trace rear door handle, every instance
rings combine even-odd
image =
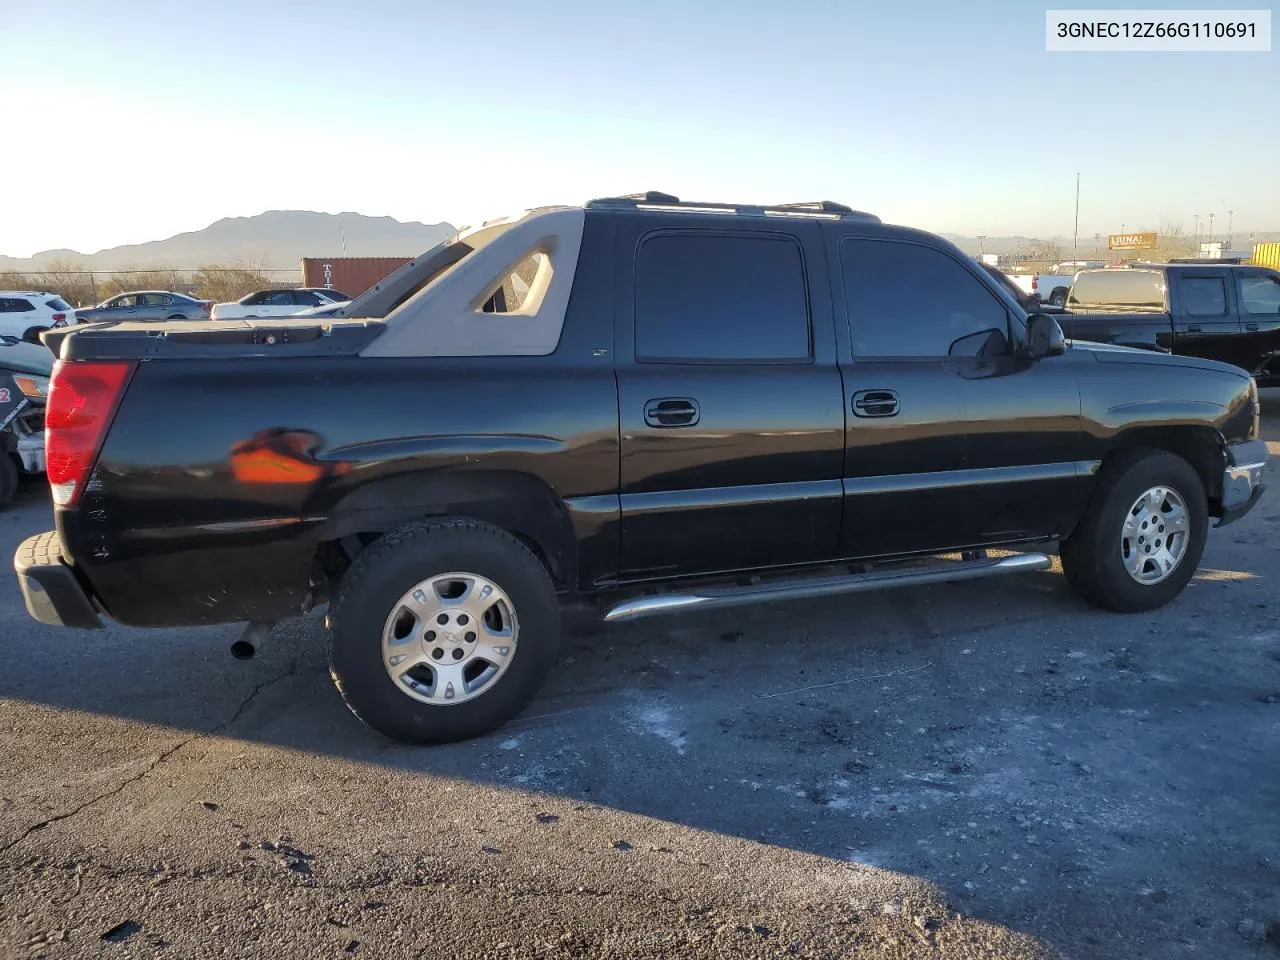
[[[1256,332],[1260,329],[1258,323],[1254,322],[1248,322],[1244,325],[1246,330],[1252,332]]]
[[[699,423],[700,411],[697,402],[690,398],[659,398],[649,400],[644,407],[645,422],[652,427],[665,428],[691,426]]]
[[[1202,332],[1201,325],[1197,324],[1192,324],[1188,326],[1188,332],[1193,333],[1198,333]]]
[[[893,390],[866,390],[856,392],[853,397],[853,411],[856,417],[886,417],[896,415],[900,409],[900,403],[898,395]]]

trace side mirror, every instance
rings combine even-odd
[[[1054,317],[1041,313],[1032,313],[1028,319],[1028,353],[1033,360],[1064,355],[1066,349],[1065,336],[1059,323]]]

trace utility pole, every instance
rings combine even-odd
[[[1228,232],[1226,242],[1228,248],[1232,248],[1232,232],[1233,210],[1228,210]]]
[[[1208,219],[1208,241],[1213,242],[1214,237],[1213,228],[1214,212],[1210,212]]]
[[[980,259],[985,253],[985,247],[984,242],[986,238],[986,235],[978,235],[977,238],[980,243]]]
[[[1095,256],[1099,253],[1100,241],[1101,236],[1100,233],[1095,233],[1095,245],[1094,252]]]
[[[1199,249],[1199,226],[1200,214],[1193,214],[1193,243],[1195,247],[1196,254],[1198,255]]]
[[[1076,187],[1075,210],[1075,218],[1073,234],[1073,261],[1078,261],[1078,233],[1079,211],[1080,179],[1080,175],[1077,170]]]

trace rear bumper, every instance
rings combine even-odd
[[[18,548],[14,557],[14,567],[28,612],[37,621],[50,625],[94,629],[102,627],[102,622],[92,601],[81,585],[73,570],[64,560],[57,532],[50,531],[27,539]]]
[[[1262,475],[1269,456],[1266,442],[1259,440],[1230,444],[1226,448],[1227,464],[1224,470],[1222,490],[1222,506],[1220,518],[1216,526],[1222,526],[1239,519],[1255,506],[1265,489]]]

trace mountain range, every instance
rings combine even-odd
[[[412,257],[426,250],[456,231],[449,223],[402,222],[389,217],[374,217],[353,213],[330,214],[317,212],[276,210],[249,217],[223,218],[203,229],[145,243],[120,246],[88,254],[66,249],[43,251],[27,259],[0,255],[0,272],[39,272],[55,261],[70,262],[96,271],[159,268],[191,270],[206,264],[250,263],[267,270],[297,270],[301,257],[322,256],[379,257]],[[1059,246],[1062,256],[1070,256],[1072,237],[987,236],[983,238],[942,233],[967,253],[1022,253],[1041,243]],[[1247,248],[1251,242],[1280,240],[1280,233],[1269,232],[1235,236],[1235,247]],[[1094,236],[1080,236],[1078,250],[1081,257],[1094,257]],[[1107,256],[1104,237],[1099,255]]]
[[[389,217],[372,217],[354,213],[331,214],[308,211],[276,210],[249,217],[224,218],[202,229],[151,242],[114,247],[89,254],[67,249],[43,251],[27,259],[0,255],[0,272],[31,272],[47,269],[53,261],[69,262],[100,271],[162,267],[188,270],[207,264],[251,263],[264,269],[297,271],[301,257],[319,256],[380,257],[415,257],[456,231],[449,223],[402,222]]]

